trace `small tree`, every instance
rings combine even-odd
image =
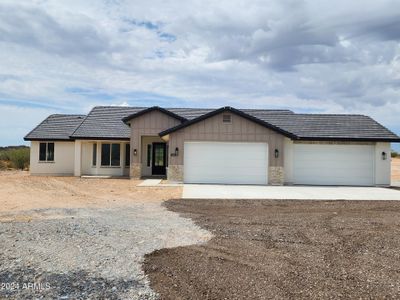
[[[398,157],[399,156],[399,152],[398,154],[397,152],[392,150],[391,155],[392,158]]]
[[[19,149],[15,149],[11,150],[8,154],[13,168],[24,170],[25,168],[29,167],[30,152],[29,148],[23,148]]]

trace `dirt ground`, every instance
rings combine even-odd
[[[28,172],[16,171],[4,171],[0,173],[0,212],[27,210],[45,208],[63,208],[100,207],[104,208],[111,207],[128,205],[137,201],[144,202],[158,202],[173,198],[180,198],[182,191],[180,187],[137,187],[138,181],[127,179],[87,179],[72,177],[52,177],[30,176]]]
[[[394,183],[400,186],[400,158],[393,158],[392,161],[392,183]]]
[[[163,203],[171,210],[191,218],[200,226],[212,232],[215,236],[206,244],[158,250],[146,256],[144,269],[151,281],[152,288],[161,294],[161,299],[335,299],[339,298],[352,299],[367,299],[400,298],[400,202],[378,201],[288,201],[259,200],[172,200]]]
[[[162,204],[163,200],[181,196],[181,187],[137,187],[138,181],[123,179],[85,179],[61,177],[32,177],[23,172],[0,172],[0,299],[142,299],[157,300],[157,294],[150,288],[148,280],[142,269],[143,256],[157,249],[201,243],[210,239],[210,233],[201,229],[190,220],[166,209]]]

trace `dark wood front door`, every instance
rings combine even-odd
[[[164,143],[153,143],[153,150],[152,155],[153,159],[152,160],[152,175],[165,175],[166,173],[166,144]]]

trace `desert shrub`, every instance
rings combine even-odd
[[[0,170],[7,170],[8,166],[7,162],[2,160],[0,160]]]
[[[3,161],[9,161],[10,159],[9,154],[9,150],[1,150],[0,153],[0,160]]]
[[[22,170],[29,167],[30,152],[29,148],[22,148],[18,149],[14,149],[7,151],[8,153],[9,159],[13,168]]]
[[[392,150],[391,155],[392,158],[399,157],[399,153],[395,152],[397,151],[393,151]]]

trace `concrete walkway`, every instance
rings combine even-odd
[[[183,190],[183,198],[192,199],[279,199],[318,200],[400,200],[400,191],[395,189],[372,187],[336,187],[314,186],[273,186],[229,185],[205,185],[185,184]]]
[[[156,186],[160,185],[162,180],[160,179],[145,179],[145,180],[138,184],[137,186]]]

